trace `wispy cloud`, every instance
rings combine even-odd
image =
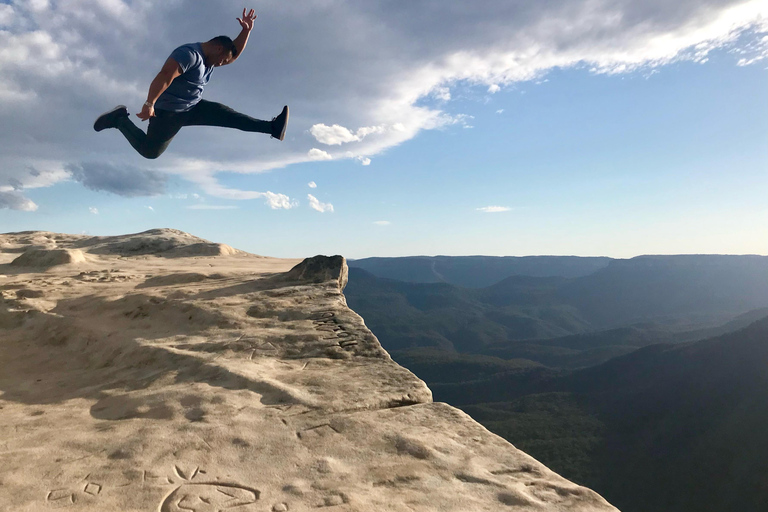
[[[196,172],[192,175],[192,179],[204,189],[209,195],[223,199],[234,200],[264,199],[267,205],[273,209],[291,209],[297,207],[299,203],[285,194],[268,191],[264,192],[256,191],[232,189],[224,186],[210,174]],[[202,199],[196,194],[192,195],[197,199]]]
[[[87,188],[98,191],[104,191],[126,197],[134,197],[158,195],[165,192],[167,180],[166,175],[155,171],[145,170],[131,166],[121,165],[99,162],[85,162],[78,164],[72,164],[67,166],[74,180],[80,182]]]
[[[497,213],[506,212],[511,210],[512,209],[508,207],[498,206],[487,206],[485,207],[477,208],[477,210],[486,213]]]
[[[317,188],[317,184],[313,181],[312,181],[308,183],[308,187],[311,188]]]
[[[200,210],[227,210],[238,209],[238,207],[233,205],[219,205],[199,204],[195,204],[186,207],[187,209]]]
[[[89,212],[92,214],[97,215],[99,214],[99,210],[97,208],[93,207],[89,207]]]
[[[328,203],[323,203],[319,201],[316,197],[311,194],[308,194],[309,203],[311,208],[317,211],[322,213],[329,212],[333,212],[334,208],[332,204]]]
[[[39,206],[19,193],[15,192],[4,192],[0,191],[0,209],[8,209],[24,211],[36,211]]]
[[[374,221],[373,224],[381,226],[387,226],[391,225],[391,221],[381,220],[379,221]]]

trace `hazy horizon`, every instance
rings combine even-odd
[[[584,255],[576,254],[478,254],[474,253],[468,254],[403,254],[388,256],[375,255],[354,257],[342,254],[346,259],[352,261],[373,258],[427,258],[450,257],[482,257],[505,258],[552,257],[601,258],[617,260],[627,260],[642,257],[667,256],[745,256],[768,257],[768,254],[746,253],[643,253],[628,256],[613,256],[602,254],[588,254]],[[215,243],[224,243],[238,249],[251,253],[280,258],[302,258],[314,256],[316,254],[302,254],[278,256],[270,254],[265,254],[234,245],[228,241],[213,238],[208,241]],[[141,232],[130,233],[125,232],[105,234],[79,233],[62,233],[66,234],[79,234],[84,236],[107,237],[141,233]],[[27,232],[31,233],[38,232],[52,232],[49,230],[41,229],[37,230],[27,230],[3,232],[0,235],[12,235]],[[148,229],[177,229],[175,228],[160,228],[156,227]],[[187,232],[192,235],[200,236],[193,232]]]

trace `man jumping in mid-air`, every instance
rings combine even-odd
[[[270,121],[258,120],[237,112],[224,105],[202,99],[203,88],[208,82],[214,68],[228,64],[237,59],[245,47],[256,17],[252,8],[248,14],[244,8],[242,18],[236,18],[243,29],[234,41],[226,36],[218,36],[206,42],[185,44],[174,50],[150,85],[147,100],[137,116],[143,121],[150,120],[146,134],[131,121],[125,105],[120,105],[98,117],[93,127],[97,132],[109,128],[118,128],[133,147],[145,158],[156,158],[165,151],[172,139],[183,126],[216,126],[234,128],[245,131],[265,133],[282,141],[285,135],[289,111],[286,105],[280,114]]]

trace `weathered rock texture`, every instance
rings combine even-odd
[[[62,509],[77,511],[165,512],[337,511],[616,511],[594,492],[563,479],[451,406],[431,402],[431,393],[422,381],[392,361],[359,316],[348,308],[341,290],[346,282],[346,263],[342,257],[316,257],[303,261],[266,258],[223,247],[172,229],[119,237],[97,238],[36,232],[0,235],[0,510],[17,512]],[[42,251],[82,251],[83,258],[61,259],[54,265],[11,265],[31,245]]]

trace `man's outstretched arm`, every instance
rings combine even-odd
[[[151,83],[149,89],[146,102],[143,106],[141,112],[136,116],[145,121],[154,116],[154,104],[163,92],[168,88],[175,78],[181,75],[182,71],[178,62],[172,58],[168,58],[160,72],[156,76]]]
[[[169,56],[168,58],[160,71],[149,86],[149,91],[147,94],[147,100],[141,108],[141,112],[136,114],[143,122],[151,117],[155,117],[155,103],[160,96],[181,73],[181,65]]]
[[[237,18],[237,20],[240,24],[242,28],[241,32],[233,41],[234,44],[238,52],[237,56],[227,63],[230,63],[237,59],[242,53],[246,46],[249,36],[254,24],[255,20],[257,16],[252,8],[246,15],[246,10],[244,7],[243,11],[242,18]]]

